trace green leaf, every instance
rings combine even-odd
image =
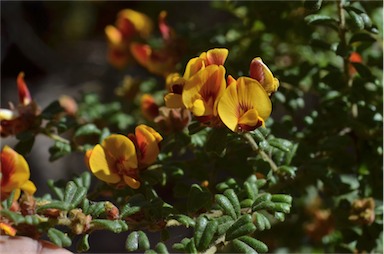
[[[356,42],[372,42],[372,43],[377,41],[377,39],[370,34],[365,32],[360,32],[352,35],[351,39],[349,40],[349,44],[352,44]]]
[[[292,197],[290,195],[280,194],[273,194],[271,197],[271,201],[274,202],[279,202],[289,204],[293,203],[292,202]]]
[[[137,231],[133,231],[135,232],[130,233],[127,238],[126,240],[125,247],[127,250],[132,252],[138,250],[139,246],[139,244],[138,240],[139,236]]]
[[[369,68],[365,65],[360,63],[354,62],[351,63],[353,66],[357,71],[361,77],[366,78],[371,78],[373,76]]]
[[[187,227],[191,227],[190,226],[194,227],[195,225],[195,220],[194,220],[188,216],[183,214],[179,214],[175,215],[172,215],[170,218],[175,220],[184,225]]]
[[[49,120],[51,119],[59,113],[64,112],[64,110],[61,106],[59,102],[59,101],[56,100],[51,103],[42,111],[41,116],[43,119],[47,119]]]
[[[77,251],[82,252],[88,251],[90,249],[89,240],[88,241],[89,237],[89,234],[85,234],[79,241],[77,245]]]
[[[194,184],[191,187],[187,203],[188,211],[193,212],[195,212],[202,208],[208,208],[211,203],[211,194],[207,188],[199,186],[200,185]]]
[[[86,210],[86,214],[92,215],[92,217],[97,217],[104,212],[105,212],[105,202],[94,202],[96,203],[91,202],[87,211]]]
[[[51,201],[50,203],[43,205],[37,208],[36,211],[39,212],[49,209],[58,209],[62,211],[67,211],[71,209],[71,208],[70,204],[62,201]]]
[[[322,0],[305,0],[304,5],[304,7],[308,10],[312,11],[316,11],[320,10],[322,4]]]
[[[7,217],[9,219],[17,225],[18,224],[26,222],[24,216],[18,213],[14,212],[13,212],[9,210],[2,209],[0,212],[1,216]]]
[[[35,141],[35,137],[34,134],[30,134],[33,136],[30,136],[27,138],[20,139],[20,140],[16,145],[14,148],[14,150],[18,152],[20,154],[24,156],[28,155],[32,149],[33,146]]]
[[[49,239],[56,245],[60,247],[67,247],[71,245],[72,243],[71,239],[66,234],[59,230],[55,228],[50,228],[47,234]]]
[[[50,178],[47,182],[47,184],[53,193],[61,200],[65,199],[64,198],[64,192],[63,188],[57,187],[55,186],[55,182],[51,179]]]
[[[234,221],[231,216],[225,215],[216,219],[218,223],[217,233],[219,236],[225,234],[230,227],[231,227],[234,222]]]
[[[237,217],[237,213],[235,209],[229,199],[225,196],[221,194],[216,194],[215,196],[215,200],[216,202],[224,213],[225,214],[229,215],[234,219],[238,218]]]
[[[232,246],[237,253],[253,253],[257,254],[258,253],[264,253],[268,252],[268,247],[262,242],[258,240],[248,236],[244,236],[239,238],[232,241]]]
[[[270,221],[266,218],[264,214],[258,212],[254,212],[252,215],[255,227],[256,226],[257,231],[262,231],[266,229],[270,229],[271,227]]]
[[[241,207],[239,201],[239,200],[234,190],[232,189],[227,189],[224,193],[224,195],[228,198],[231,203],[232,207],[233,207],[236,214],[236,218],[238,218],[240,216],[241,210],[240,212]]]
[[[50,155],[49,160],[51,162],[56,160],[70,153],[71,152],[71,148],[70,144],[58,141],[55,141],[55,142],[53,146],[49,148]]]
[[[150,246],[149,240],[146,234],[142,231],[138,231],[137,234],[138,232],[138,247],[139,245],[138,249],[141,250],[147,250],[151,247]]]
[[[79,187],[73,181],[69,181],[66,186],[64,194],[64,202],[68,203],[72,208],[76,207],[85,197],[87,193],[87,189],[84,187]]]
[[[100,229],[104,229],[109,230],[115,233],[118,233],[129,230],[128,229],[128,225],[122,220],[115,220],[99,219],[95,219],[91,221],[91,225],[93,228]]]
[[[238,220],[233,223],[231,227],[227,230],[225,237],[225,240],[228,241],[235,239],[241,236],[247,235],[255,231],[257,229],[256,228],[252,221],[252,216],[248,214],[244,214],[246,215],[241,216]]]
[[[212,220],[208,221],[205,216],[201,216],[197,218],[194,235],[194,239],[195,245],[197,250],[202,251],[206,250],[209,247],[218,228],[218,223],[216,220]]]
[[[120,210],[120,218],[124,218],[132,215],[140,211],[141,209],[141,207],[137,206],[133,206],[129,203],[127,203],[127,204],[123,206]]]
[[[352,9],[348,9],[347,11],[351,19],[351,23],[353,27],[360,30],[364,29],[364,21],[362,17],[353,10]]]
[[[163,254],[167,254],[169,253],[167,248],[165,244],[161,242],[159,242],[155,247],[155,249],[156,253]]]
[[[100,129],[94,124],[93,123],[89,123],[80,127],[75,131],[74,136],[75,137],[83,136],[88,135],[100,135],[102,133]]]
[[[313,15],[308,15],[305,19],[309,25],[321,25],[328,26],[332,28],[337,29],[337,20],[329,16],[316,14],[311,14]]]

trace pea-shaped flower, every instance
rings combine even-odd
[[[193,115],[197,116],[200,121],[205,122],[210,121],[213,117],[217,116],[217,107],[218,101],[224,91],[226,86],[225,77],[225,68],[221,65],[210,65],[195,74],[191,78],[187,80],[184,86],[182,96],[182,100],[185,107],[191,111]]]
[[[268,95],[260,83],[254,79],[246,77],[241,77],[236,80],[229,77],[230,83],[223,94],[218,104],[218,113],[223,123],[230,129],[235,132],[248,131],[254,130],[264,124],[266,119],[268,118],[271,113],[272,107],[271,102]]]
[[[270,95],[275,92],[276,92],[279,86],[279,82],[277,78],[275,78],[269,68],[265,65],[260,57],[256,57],[251,61],[250,68],[250,77],[257,80],[262,86],[264,88],[268,95]]]
[[[91,151],[86,153],[86,160],[89,167],[93,174],[102,181],[112,184],[127,185],[134,189],[140,188],[140,171],[155,162],[159,153],[159,148],[158,144],[163,138],[153,129],[145,125],[141,125],[135,128],[135,135],[131,134],[127,136],[119,134],[113,134],[104,139],[102,143],[95,146]]]
[[[8,146],[6,146],[2,149],[1,154],[0,176],[1,184],[1,200],[6,199],[14,189],[15,191],[14,199],[19,198],[21,191],[23,191],[31,195],[35,193],[36,187],[33,182],[29,180],[30,176],[30,172],[29,167],[26,161],[23,156],[18,153]]]

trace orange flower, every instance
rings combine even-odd
[[[149,127],[144,125],[139,125],[135,131],[135,135],[131,134],[127,136],[117,134],[113,134],[106,138],[104,140],[101,144],[96,145],[91,151],[87,151],[86,156],[86,163],[94,175],[101,180],[108,183],[121,185],[124,184],[129,186],[135,190],[141,186],[139,172],[156,161],[159,151],[158,143],[163,139],[156,131]]]
[[[154,99],[150,94],[144,94],[141,98],[140,103],[141,111],[143,115],[147,120],[152,121],[159,115],[159,108]]]
[[[357,72],[357,71],[353,65],[352,63],[362,63],[362,58],[360,54],[356,52],[352,52],[350,56],[349,55],[349,60],[350,64],[349,65],[349,74],[352,76],[356,74]]]
[[[152,31],[152,22],[149,17],[142,13],[129,9],[125,9],[120,11],[116,22],[116,26],[108,25],[105,30],[106,35],[109,42],[108,55],[108,59],[111,64],[118,68],[122,68],[126,66],[129,61],[130,57],[130,50],[129,45],[136,36],[139,36],[143,38],[148,38]]]
[[[14,228],[10,225],[8,223],[0,222],[0,233],[3,232],[7,235],[11,236],[15,236],[16,234],[16,229]]]
[[[265,90],[269,96],[273,93],[276,92],[279,86],[279,82],[277,78],[274,77],[272,73],[266,65],[265,65],[260,57],[256,57],[251,61],[250,68],[250,77],[257,80],[262,86]]]
[[[40,110],[36,103],[32,99],[30,93],[26,84],[24,80],[24,73],[20,72],[17,78],[18,95],[19,99],[19,104],[16,109],[11,102],[10,105],[10,109],[0,109],[0,132],[2,137],[5,137],[9,135],[15,135],[27,129],[29,129],[34,125],[38,125],[37,118],[36,116],[40,115]]]
[[[166,106],[170,108],[185,108],[183,103],[182,100],[182,93],[185,82],[185,79],[181,77],[178,73],[172,73],[167,76],[166,81],[166,86],[169,93],[165,95],[164,99],[165,103]]]
[[[218,102],[218,113],[223,123],[230,129],[235,132],[242,131],[248,131],[253,130],[262,125],[264,125],[265,121],[269,116],[271,112],[271,102],[266,92],[258,81],[247,77],[241,77],[236,81],[232,78],[228,78],[231,82]]]
[[[206,52],[201,53],[199,57],[192,58],[187,64],[183,77],[186,79],[190,78],[200,70],[210,65],[224,65],[224,63],[228,55],[228,50],[224,48],[213,48],[215,49],[211,49]]]
[[[199,121],[205,122],[210,121],[212,118],[217,116],[217,105],[220,98],[224,91],[226,86],[225,77],[225,68],[220,65],[210,65],[198,72],[186,81],[182,94],[182,100],[185,107],[191,111],[195,116],[199,117]]]
[[[150,72],[159,75],[166,76],[170,73],[173,72],[177,61],[173,54],[173,50],[168,48],[154,49],[150,46],[146,44],[138,43],[132,43],[130,46],[131,53],[138,62],[138,63],[144,67]]]
[[[31,195],[35,193],[36,189],[35,185],[29,180],[30,174],[29,166],[23,156],[19,154],[11,148],[9,146],[5,146],[1,152],[1,163],[0,168],[1,176],[0,174],[1,182],[1,200],[5,199],[10,195],[13,190],[15,190],[15,194],[14,198],[15,200],[19,198],[21,191],[23,191]]]

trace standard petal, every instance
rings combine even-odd
[[[11,148],[9,146],[5,146],[1,154],[1,162],[2,186],[2,191],[9,192],[16,188],[19,188],[29,179],[30,175],[29,167],[24,157],[19,154]]]
[[[238,78],[238,87],[239,99],[240,103],[248,104],[248,109],[253,108],[257,110],[259,117],[265,121],[270,115],[272,110],[272,105],[268,95],[260,83],[253,79],[245,77]]]
[[[211,64],[220,65],[224,65],[228,55],[228,49],[222,48],[216,48],[214,49],[208,50],[206,54],[207,61],[207,65],[213,65]]]
[[[195,58],[190,59],[187,64],[183,77],[184,79],[188,79],[190,78],[199,71],[205,67],[204,60],[204,59],[199,57],[195,57]]]
[[[137,161],[136,150],[133,142],[127,137],[123,135],[119,134],[113,134],[108,137],[102,142],[102,146],[107,154],[107,160],[112,160],[107,162],[109,163],[119,161],[125,161],[130,168],[137,168]],[[93,150],[91,157],[93,156],[94,151]]]
[[[238,122],[238,111],[239,103],[238,99],[236,83],[231,83],[226,89],[218,104],[218,112],[219,116],[222,121],[227,127],[233,131],[236,131]]]
[[[149,37],[152,31],[153,27],[153,25],[151,19],[146,15],[142,13],[135,11],[131,9],[125,9],[121,11],[118,13],[119,19],[126,19],[133,24],[136,30],[141,36],[145,38]]]
[[[93,150],[89,160],[90,169],[95,176],[101,180],[108,183],[118,183],[121,179],[119,175],[118,175],[116,171],[115,173],[113,168],[114,166],[112,162],[108,162],[107,156],[108,156],[101,145],[96,145]]]

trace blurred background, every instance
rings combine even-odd
[[[316,177],[307,172],[315,168],[306,148],[316,149],[318,137],[324,138],[322,130],[312,129],[314,135],[305,140],[306,129],[309,125],[306,121],[312,111],[322,112],[318,107],[324,93],[330,87],[321,83],[320,72],[340,68],[343,60],[333,52],[324,50],[324,45],[314,45],[322,39],[330,43],[337,41],[337,34],[322,27],[315,31],[304,20],[305,16],[316,11],[304,7],[303,1],[246,1],[242,2],[218,1],[27,1],[1,1],[1,108],[8,108],[8,102],[18,103],[16,80],[18,73],[22,71],[33,98],[43,109],[62,95],[68,95],[78,100],[84,93],[95,92],[99,94],[103,102],[114,101],[115,90],[127,75],[144,79],[149,77],[156,80],[157,89],[164,89],[164,79],[150,73],[135,63],[119,71],[107,62],[108,45],[104,30],[107,25],[113,25],[120,10],[130,8],[148,15],[155,23],[154,35],[159,37],[160,33],[156,26],[159,13],[165,9],[168,13],[167,22],[186,43],[185,51],[178,66],[181,74],[187,61],[202,52],[215,47],[227,47],[230,53],[226,65],[227,72],[235,76],[248,75],[250,60],[259,55],[279,79],[281,86],[273,98],[272,131],[275,136],[290,139],[295,143],[303,140],[296,164],[303,167],[304,177],[299,181],[286,186],[297,201],[297,207],[286,227],[275,228],[279,234],[281,247],[287,245],[286,254],[291,250],[307,250],[299,247],[310,244],[309,237],[301,237],[303,223],[306,219],[305,211],[299,209],[305,206],[304,189],[315,182]],[[27,160],[31,169],[31,179],[39,187],[35,196],[40,196],[49,191],[45,180],[68,179],[71,175],[86,170],[82,153],[72,153],[57,161],[49,162],[49,148],[54,141],[39,135]],[[377,28],[379,39],[373,45],[362,43],[356,46],[366,65],[371,67],[372,74],[382,80],[382,5],[382,1],[360,1]],[[95,232],[90,239],[91,252],[123,252],[127,234],[115,234],[108,232]],[[332,16],[335,8],[333,1],[325,1],[322,11]],[[341,163],[347,163],[346,170],[360,166],[352,159],[347,161],[345,156],[340,156]],[[1,145],[18,143],[14,137],[1,138]],[[344,122],[334,126],[333,133],[339,133]],[[380,138],[371,136],[367,140],[377,143]],[[176,236],[182,238],[189,232],[177,232]],[[344,113],[332,107],[328,112]],[[275,231],[269,233],[269,240],[274,238]],[[374,126],[363,127],[380,129],[376,122]],[[375,163],[383,160],[374,155]],[[158,234],[153,234],[154,239],[159,238]],[[363,124],[368,121],[359,119]],[[375,84],[379,92],[380,85]],[[332,89],[339,89],[336,84]],[[272,239],[270,245],[274,248]]]

